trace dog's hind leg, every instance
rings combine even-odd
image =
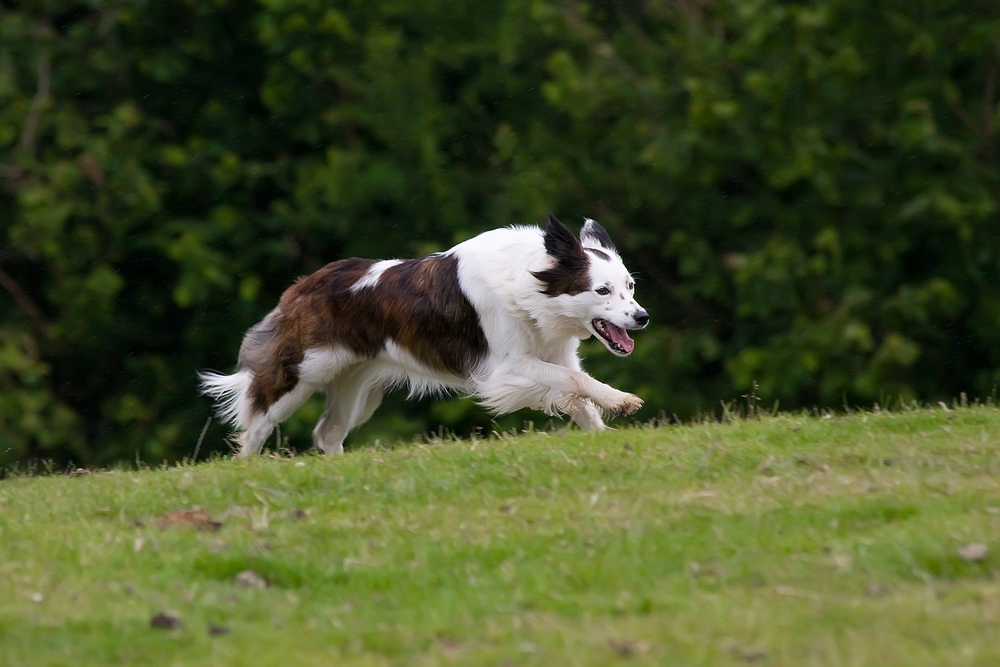
[[[588,401],[582,400],[574,400],[571,405],[569,412],[574,423],[584,430],[604,430],[606,427],[604,423],[599,409]]]
[[[343,443],[347,435],[354,427],[367,421],[381,404],[385,391],[384,381],[377,372],[368,367],[363,367],[353,370],[337,378],[327,386],[326,408],[313,433],[315,446],[326,454],[343,453]]]
[[[240,446],[240,450],[237,454],[237,458],[245,458],[259,453],[264,443],[274,430],[275,426],[286,420],[313,394],[316,388],[308,383],[300,381],[293,389],[285,394],[269,407],[265,413],[258,412],[252,415],[246,428],[237,438],[237,442]]]

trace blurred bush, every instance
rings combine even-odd
[[[444,248],[491,227],[541,221],[550,209],[570,221],[592,216],[608,227],[639,279],[638,294],[657,324],[641,335],[633,358],[620,361],[587,344],[590,370],[648,400],[639,418],[706,411],[753,388],[767,406],[836,406],[990,395],[1000,375],[1000,170],[998,166],[1000,5],[987,1],[729,0],[406,2],[123,0],[37,1],[0,4],[0,463],[34,456],[96,464],[137,457],[154,461],[190,455],[210,407],[195,393],[197,368],[231,369],[242,332],[269,310],[292,279],[339,257],[413,256]],[[368,432],[386,435],[444,426],[461,431],[490,425],[484,413],[464,402],[389,405]],[[289,425],[293,445],[308,445],[304,420]],[[213,425],[202,451],[223,448],[221,427]]]

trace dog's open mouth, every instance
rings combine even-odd
[[[591,321],[595,330],[609,345],[612,350],[624,354],[629,354],[633,351],[635,343],[629,336],[625,329],[614,324],[604,319],[598,318]]]

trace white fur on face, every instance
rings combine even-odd
[[[613,254],[610,261],[591,255],[590,275],[592,288],[591,293],[597,297],[602,305],[604,314],[596,315],[611,321],[621,327],[632,328],[637,326],[633,315],[642,309],[634,297],[635,288],[634,281],[619,257]],[[603,295],[597,290],[609,292]]]
[[[627,356],[632,350],[623,351],[612,346],[606,338],[598,333],[595,328],[595,320],[604,320],[622,329],[631,330],[644,327],[647,322],[640,322],[635,318],[640,314],[645,315],[645,311],[634,298],[635,286],[634,281],[616,252],[600,247],[601,253],[587,252],[590,259],[590,270],[591,290],[576,296],[585,312],[580,314],[588,331],[604,344],[609,351],[618,356]]]

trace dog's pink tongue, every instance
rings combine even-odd
[[[607,329],[612,340],[623,348],[627,353],[631,353],[634,348],[634,341],[629,336],[626,330],[608,322],[607,325]]]

